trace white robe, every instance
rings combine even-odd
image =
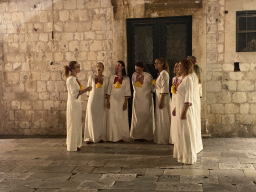
[[[196,131],[195,127],[196,125],[194,117],[195,113],[193,105],[194,105],[193,88],[193,80],[191,76],[192,75],[187,75],[182,81],[180,85],[178,87],[176,98],[176,112],[178,128],[176,141],[174,145],[174,148],[173,157],[178,159],[177,160],[177,161],[182,163],[189,164],[193,164],[197,161],[196,140]],[[191,105],[188,109],[186,115],[186,119],[181,119],[181,114],[184,107],[184,103],[190,103]]]
[[[156,93],[155,122],[154,138],[154,142],[158,144],[168,144],[169,142],[170,131],[171,119],[171,101],[169,91],[169,75],[167,71],[163,70],[159,75],[156,81],[155,89]],[[162,93],[166,93],[166,94],[164,98],[164,105],[163,109],[160,109],[159,106],[160,98]]]
[[[90,76],[88,80],[87,87],[91,86],[93,88],[92,89],[89,93],[89,97],[87,105],[85,124],[84,141],[98,142],[101,140],[106,141],[106,127],[107,123],[106,118],[106,114],[105,99],[107,91],[108,85],[108,77],[103,76],[103,84],[101,88],[96,88],[95,80],[96,76],[92,75],[93,76]]]
[[[173,116],[172,113],[176,106],[176,93],[172,93],[171,109],[171,126],[170,133],[169,142],[170,144],[174,144],[177,137],[177,129],[178,131],[177,125],[178,127],[177,122],[177,116]],[[174,77],[172,81],[173,84],[174,82],[175,81],[177,77]],[[180,76],[178,81],[180,82],[181,78]]]
[[[131,96],[130,87],[130,80],[128,76],[124,77],[123,82],[122,80],[121,88],[115,88],[114,84],[114,80],[116,76],[117,75],[112,75],[109,80],[108,91],[108,95],[110,95],[110,105],[108,123],[108,128],[107,133],[108,141],[116,142],[120,140],[126,141],[130,141],[129,132],[128,111],[128,105],[127,103],[127,108],[124,112],[123,110],[123,106],[125,99],[125,97],[129,97]]]
[[[74,76],[69,76],[66,81],[67,89],[68,93],[67,108],[66,112],[67,126],[67,136],[66,141],[67,147],[67,151],[77,151],[77,147],[81,147],[82,145],[82,119],[81,98],[81,94],[77,99],[77,97],[79,93],[80,87]]]
[[[132,83],[134,92],[133,95],[133,100],[132,117],[131,128],[130,137],[133,139],[138,139],[153,140],[154,115],[154,107],[152,93],[151,94],[152,88],[152,82],[153,78],[152,77],[149,73],[145,72],[143,72],[144,78],[143,83],[141,87],[136,87],[136,79],[137,73],[135,72],[132,77]]]
[[[198,77],[197,77],[196,73],[192,73],[191,76],[193,80],[193,96],[194,104],[193,106],[195,111],[195,115],[196,131],[196,152],[199,153],[203,148],[202,138],[201,133],[201,103],[200,99],[201,93],[200,85],[198,81]]]

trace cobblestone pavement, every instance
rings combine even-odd
[[[151,142],[107,143],[84,145],[80,152],[66,152],[65,138],[28,138],[26,139],[0,139],[0,191],[4,192],[8,191],[15,192],[80,192],[91,191],[114,192],[182,191],[229,192],[247,192],[256,191],[256,138],[212,138],[203,140],[204,146],[204,150],[198,154],[198,162],[194,165],[184,165],[176,162],[172,155],[173,145],[156,145]]]

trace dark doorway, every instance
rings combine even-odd
[[[157,72],[155,69],[154,64],[155,58],[162,57],[166,59],[170,67],[170,79],[174,78],[173,70],[174,64],[184,58],[192,54],[192,16],[181,16],[179,17],[175,17],[136,19],[127,19],[127,64],[128,74],[130,78],[134,72],[135,62],[142,61],[145,66],[147,72],[149,72],[155,79],[157,76]],[[132,103],[133,102],[129,101],[129,119],[131,119]]]

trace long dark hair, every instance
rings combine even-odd
[[[201,73],[200,68],[196,63],[194,66],[194,70],[198,78],[199,85],[200,83],[201,85],[202,80],[201,79]]]
[[[77,61],[70,61],[68,66],[64,66],[65,74],[66,77],[68,77],[70,72],[71,72],[72,69],[74,69],[74,67],[77,63]]]
[[[120,60],[121,61],[116,61],[121,64],[123,68],[122,71],[122,76],[126,76],[125,63],[124,62]],[[117,72],[116,73],[117,75]]]

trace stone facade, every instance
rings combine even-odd
[[[236,11],[249,10],[256,10],[256,0],[206,0],[198,4],[189,0],[176,1],[158,0],[25,0],[5,0],[0,2],[0,129],[0,135],[66,135],[65,123],[67,92],[62,68],[72,60],[76,60],[82,65],[81,72],[78,77],[83,85],[86,85],[88,76],[94,73],[96,63],[100,61],[105,64],[105,75],[110,76],[114,71],[114,67],[117,60],[127,61],[126,18],[147,18],[192,15],[192,41],[193,55],[197,57],[203,72],[202,118],[213,136],[256,136],[256,95],[255,91],[256,83],[256,68],[254,52],[243,53],[236,52]],[[240,62],[240,72],[234,72],[234,62]],[[83,118],[85,114],[87,97],[83,96]]]

